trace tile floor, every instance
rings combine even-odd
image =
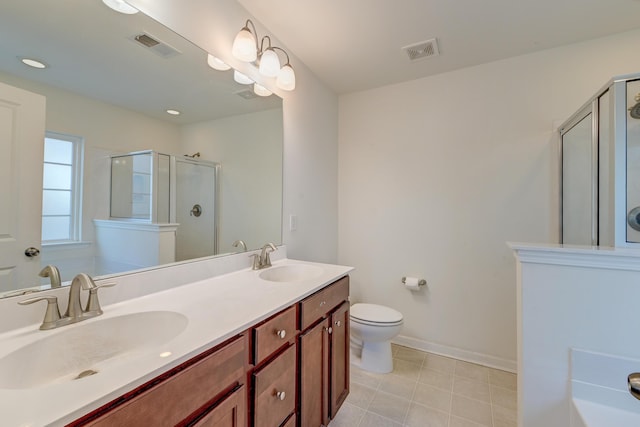
[[[398,426],[413,427],[516,427],[516,374],[394,345],[393,349],[394,371],[385,375],[366,372],[351,365],[351,375],[350,394],[335,419],[331,421],[330,427],[394,427]]]

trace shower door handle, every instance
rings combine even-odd
[[[201,216],[202,212],[202,209],[200,205],[199,204],[195,204],[192,208],[190,212],[190,216],[194,216],[197,217]]]

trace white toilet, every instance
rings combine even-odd
[[[351,362],[365,370],[380,373],[390,373],[393,369],[391,345],[391,339],[398,335],[403,325],[403,317],[401,313],[388,307],[374,304],[357,303],[350,307],[351,355]]]

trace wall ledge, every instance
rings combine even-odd
[[[540,264],[605,269],[612,270],[640,271],[640,249],[630,248],[575,246],[552,244],[545,245],[541,244],[513,243],[507,245],[513,250],[517,260],[524,264]]]

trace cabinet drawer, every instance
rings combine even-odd
[[[277,427],[295,410],[296,396],[296,346],[291,346],[262,369],[254,374],[254,390],[255,394],[254,413],[254,427]]]
[[[347,276],[340,279],[327,287],[308,297],[300,303],[301,330],[304,330],[315,323],[320,318],[347,299],[349,294],[349,277]]]
[[[296,425],[296,415],[294,414],[280,427],[295,427]]]
[[[246,401],[247,399],[245,387],[241,386],[193,424],[190,424],[191,427],[245,427],[246,407]]]
[[[247,357],[247,338],[243,336],[202,359],[183,369],[154,386],[116,407],[99,418],[87,424],[93,426],[175,426],[211,401],[222,392],[233,386],[240,384],[244,376]]]
[[[296,307],[292,306],[274,317],[268,320],[261,325],[254,328],[254,364],[257,365],[291,340],[295,338],[296,332]]]

